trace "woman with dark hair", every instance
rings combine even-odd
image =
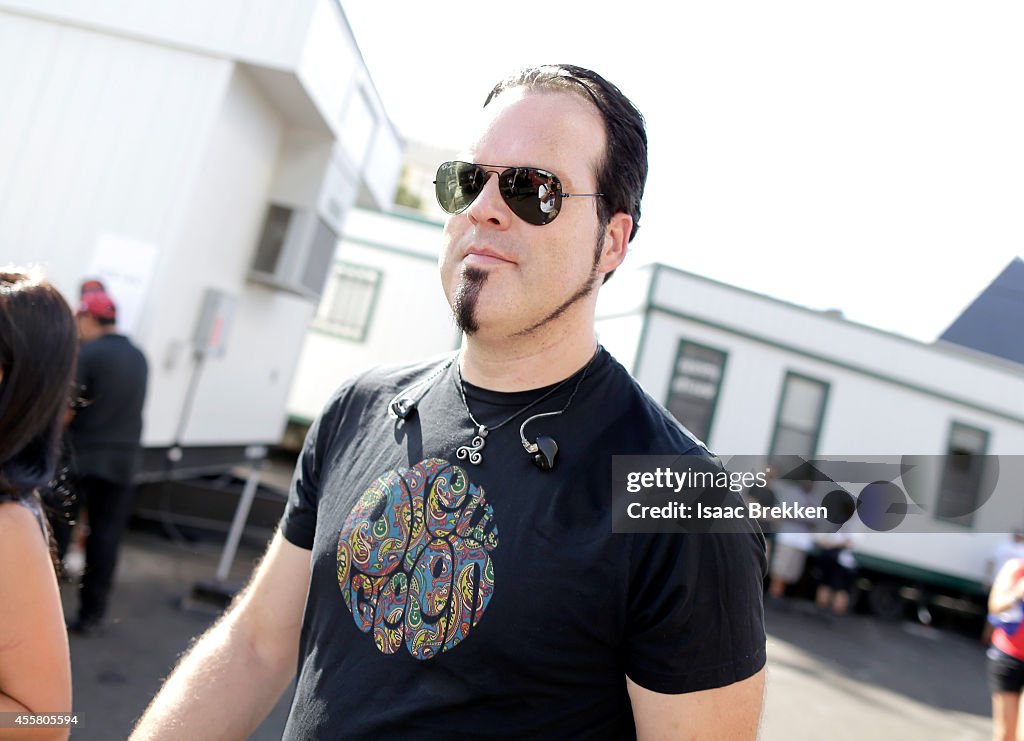
[[[60,455],[59,447],[73,376],[77,345],[76,327],[72,312],[60,293],[37,273],[0,269],[0,712],[43,713],[71,711],[71,686],[68,642],[50,544],[50,538],[39,494],[53,480]],[[54,738],[66,737],[67,729],[53,729]]]

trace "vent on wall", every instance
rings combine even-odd
[[[338,237],[329,224],[307,211],[272,202],[268,207],[256,249],[250,274],[252,280],[314,300],[320,299]]]

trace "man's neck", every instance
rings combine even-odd
[[[556,383],[570,376],[584,366],[593,356],[597,344],[593,324],[573,332],[546,333],[541,337],[502,338],[493,340],[478,336],[467,336],[464,341],[460,361],[461,375],[468,382],[480,387],[496,391],[511,392],[539,388]]]
[[[81,339],[83,343],[91,342],[108,335],[114,335],[118,334],[116,325],[102,325],[95,332],[84,335]]]

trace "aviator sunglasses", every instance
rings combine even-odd
[[[604,193],[564,193],[559,178],[551,172],[533,167],[512,167],[451,161],[440,165],[434,182],[436,196],[441,207],[449,214],[459,214],[469,207],[484,189],[488,173],[497,173],[499,193],[512,212],[527,223],[534,225],[544,225],[553,221],[559,213],[563,197],[602,197]]]

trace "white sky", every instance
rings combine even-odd
[[[931,342],[1024,246],[1024,3],[935,0],[807,0],[666,2],[650,0],[552,2],[436,2],[343,0],[343,5],[387,112],[404,137],[458,149],[471,135],[466,126],[496,80],[530,63],[567,62],[593,68],[623,89],[647,118],[651,171],[631,261],[655,260],[816,309],[839,308],[852,320]]]

